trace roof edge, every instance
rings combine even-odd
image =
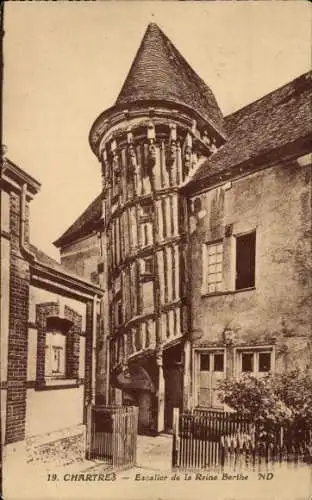
[[[200,180],[191,178],[188,183],[180,188],[181,192],[193,195],[219,184],[230,181],[238,175],[236,170],[245,170],[245,172],[240,172],[241,175],[244,175],[259,171],[265,168],[269,168],[281,161],[289,161],[297,157],[299,152],[301,156],[312,152],[312,131],[309,134],[294,141],[294,142],[285,144],[272,150],[262,152],[262,153],[255,157],[246,160],[233,166],[201,178]],[[230,172],[232,174],[223,179],[223,175]],[[282,153],[284,157],[280,157]],[[253,168],[252,172],[249,171]]]

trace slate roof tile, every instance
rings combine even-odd
[[[102,213],[102,197],[101,192],[90,204],[86,209],[72,225],[53,243],[56,247],[60,247],[64,246],[68,242],[72,241],[75,237],[82,236],[87,233],[93,228],[93,224],[101,219]]]
[[[220,134],[224,135],[224,129],[223,116],[212,91],[193,69],[168,38],[155,23],[150,23],[147,29],[132,65],[116,102],[116,106],[141,101],[169,101],[187,106],[195,111],[215,128]]]
[[[312,103],[311,99],[312,81],[312,71],[300,76],[278,89],[226,117],[225,119],[227,134],[227,142],[201,166],[189,183],[195,185],[219,172],[232,168],[264,154],[269,154],[275,150],[308,136],[312,133]]]

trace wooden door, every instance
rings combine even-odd
[[[223,404],[220,402],[218,384],[224,379],[225,375],[224,350],[216,350],[214,351],[202,351],[198,352],[196,365],[197,377],[197,402],[199,406],[204,406],[212,408],[223,408]]]

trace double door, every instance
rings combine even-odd
[[[196,389],[196,404],[199,406],[214,408],[223,408],[223,405],[220,400],[220,395],[219,384],[225,377],[225,355],[224,350],[197,350],[195,357]]]

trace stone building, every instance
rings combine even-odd
[[[281,371],[296,366],[311,369],[311,246],[311,73],[306,74],[230,115],[224,117],[211,90],[194,71],[156,24],[150,24],[114,106],[100,114],[92,126],[89,138],[91,147],[102,167],[102,191],[78,219],[55,243],[60,250],[62,265],[96,282],[105,290],[102,305],[103,333],[97,371],[97,395],[99,401],[131,402],[139,406],[139,423],[142,432],[159,432],[171,428],[173,407],[207,406],[221,407],[216,389],[219,380],[248,372],[258,376],[276,370]]]
[[[69,462],[83,457],[85,436],[86,406],[95,395],[95,387],[93,382],[95,370],[95,342],[99,323],[97,317],[102,291],[98,286],[68,271],[29,242],[29,204],[40,188],[40,184],[23,170],[8,159],[4,159],[1,164],[1,359],[1,437],[5,467],[16,466],[18,462],[54,460]]]

